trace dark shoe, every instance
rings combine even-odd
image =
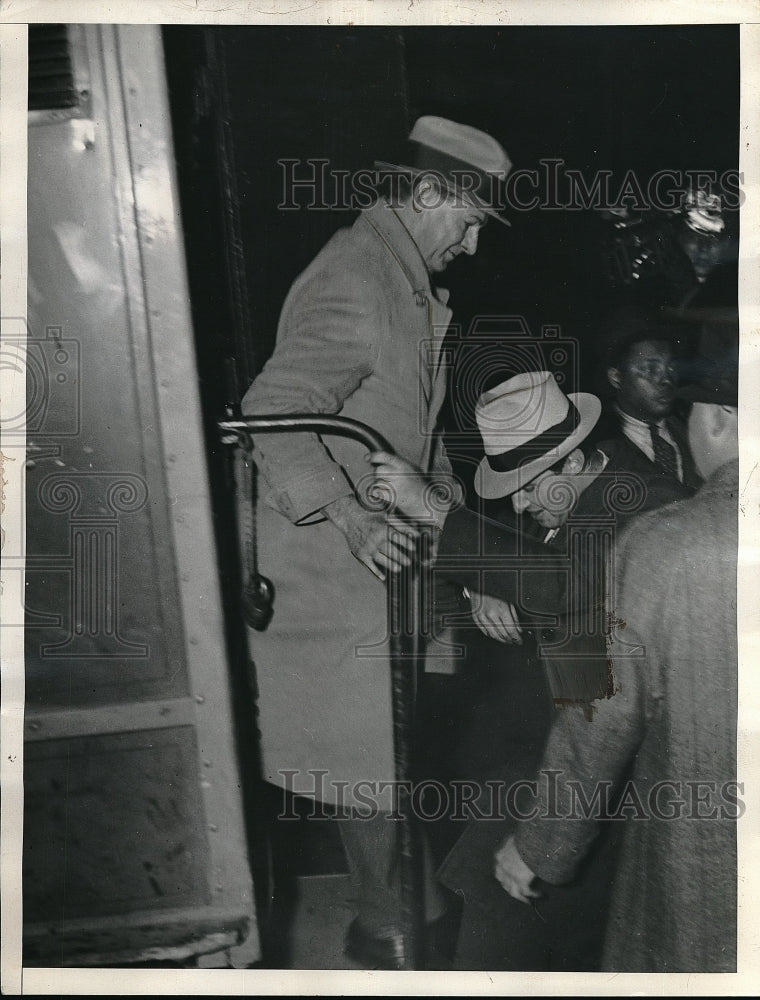
[[[354,961],[368,969],[391,970],[400,970],[404,968],[404,937],[397,929],[389,928],[387,933],[374,934],[364,929],[357,918],[350,923],[346,937],[345,954]]]
[[[345,954],[354,961],[368,969],[391,970],[404,970],[404,938],[400,931],[389,927],[386,933],[374,934],[364,929],[356,917],[349,926],[346,938]],[[455,909],[426,925],[426,955],[423,967],[428,970],[442,971],[451,969],[459,925],[459,912]]]

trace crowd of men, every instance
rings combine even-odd
[[[244,398],[243,413],[327,413],[353,417],[380,431],[394,451],[371,454],[338,436],[280,435],[256,441],[260,483],[257,517],[259,560],[275,582],[275,610],[267,630],[251,633],[265,778],[297,791],[298,777],[320,772],[323,801],[342,810],[339,823],[357,910],[346,932],[346,953],[366,968],[404,967],[404,941],[400,926],[397,829],[384,803],[367,819],[358,787],[391,785],[394,778],[385,578],[413,561],[422,524],[436,536],[434,575],[439,594],[454,587],[472,622],[489,640],[513,648],[514,704],[504,706],[504,718],[521,714],[521,691],[533,685],[546,712],[529,733],[481,732],[479,738],[504,745],[496,770],[505,808],[497,817],[476,811],[438,873],[425,866],[425,912],[432,942],[452,894],[463,901],[452,955],[431,954],[431,967],[522,970],[729,971],[736,968],[736,821],[742,809],[736,772],[736,547],[738,328],[735,301],[710,302],[708,285],[673,315],[630,307],[610,319],[604,358],[609,400],[582,391],[564,392],[551,369],[493,373],[474,410],[482,446],[472,486],[480,504],[465,506],[469,484],[455,483],[438,420],[447,385],[441,347],[452,313],[436,278],[458,255],[476,253],[479,231],[491,219],[507,225],[497,195],[512,166],[499,141],[471,127],[428,115],[416,121],[403,162],[379,165],[396,179],[351,228],[338,232],[294,284],[283,309],[274,353]],[[368,505],[362,489],[375,476],[394,499],[390,512]],[[483,786],[494,773],[468,775]]]

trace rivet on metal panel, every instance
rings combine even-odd
[[[216,884],[214,888],[216,892],[222,892],[224,888],[222,884]]]
[[[35,732],[41,730],[41,723],[37,721],[31,721],[27,724],[29,730]]]
[[[200,787],[206,789],[211,788],[211,782],[203,778],[200,782]]]
[[[218,831],[218,827],[217,825],[213,823],[208,823],[208,828],[210,832],[216,832]]]
[[[167,461],[171,463],[175,462],[177,457],[173,454],[171,454],[167,456]]]
[[[196,695],[195,698],[196,703],[201,704],[205,703],[205,697],[201,695]]]
[[[181,515],[176,515],[175,518],[176,523],[181,524],[183,524],[185,520],[183,516]]]
[[[196,637],[192,636],[189,639],[189,644],[194,646],[199,644],[198,643],[198,639]]]
[[[32,469],[36,468],[36,462],[33,460],[27,460],[25,464],[27,469]]]
[[[211,761],[209,760],[204,760],[203,762],[203,766],[207,768],[211,768],[213,765]]]

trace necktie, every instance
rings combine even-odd
[[[676,453],[674,447],[662,437],[656,424],[652,423],[650,426],[650,430],[655,462],[660,467],[666,472],[677,479],[678,477],[678,469]]]

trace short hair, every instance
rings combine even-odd
[[[678,325],[668,322],[656,311],[626,308],[609,317],[606,324],[607,333],[604,354],[605,368],[623,369],[635,345],[645,341],[668,343],[674,354],[679,355],[685,347],[688,332],[683,324]]]
[[[411,172],[394,171],[380,172],[377,189],[380,196],[384,198],[393,208],[410,202],[413,194],[415,179]]]

